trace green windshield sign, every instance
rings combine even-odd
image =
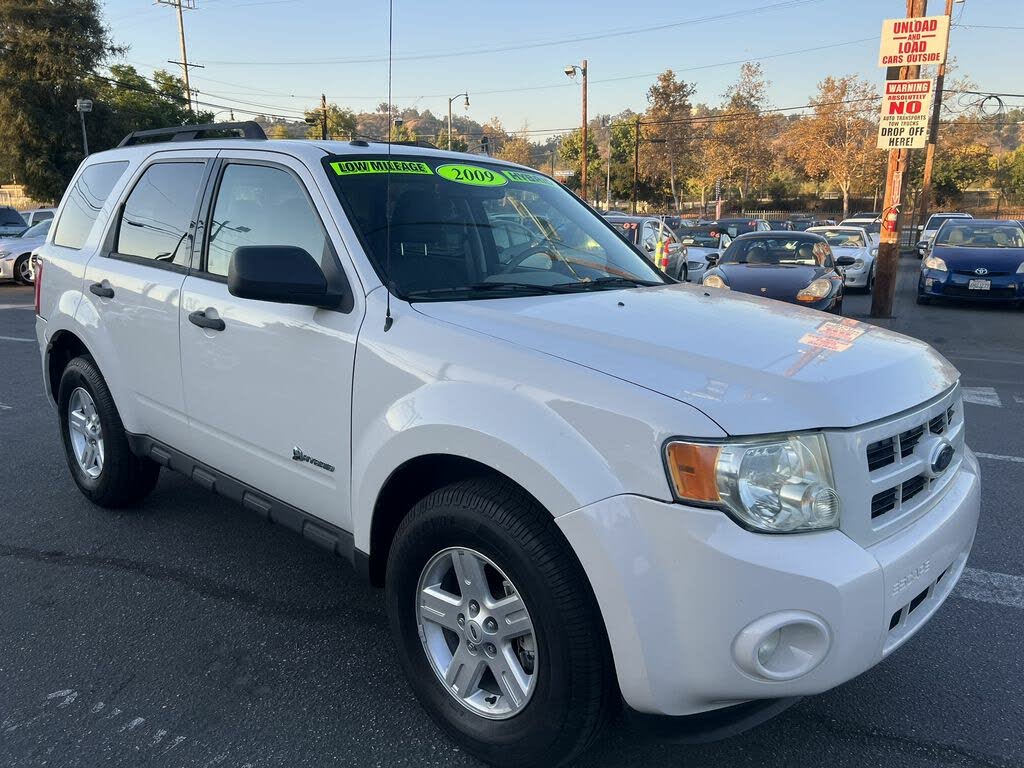
[[[501,172],[512,182],[540,184],[551,186],[556,186],[555,182],[541,175],[537,174],[506,169]]]
[[[505,176],[498,172],[479,166],[460,164],[450,164],[437,167],[436,171],[437,175],[447,180],[470,185],[492,187],[507,185],[508,180]]]
[[[338,176],[366,174],[387,173],[425,175],[434,175],[427,163],[412,161],[384,160],[355,160],[353,161],[338,161],[329,163]]]

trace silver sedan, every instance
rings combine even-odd
[[[853,264],[843,268],[845,287],[860,289],[869,292],[873,289],[875,274],[875,261],[878,251],[877,245],[865,228],[849,225],[840,225],[825,227],[812,227],[805,231],[820,235],[826,239],[836,259],[847,255],[854,259]]]

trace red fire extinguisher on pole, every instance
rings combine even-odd
[[[896,231],[897,227],[898,212],[898,207],[894,206],[887,210],[882,219],[882,227],[884,231],[892,233]]]

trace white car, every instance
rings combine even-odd
[[[42,222],[52,219],[56,212],[55,208],[45,207],[47,208],[38,208],[20,211],[20,214],[28,226],[31,227]]]
[[[838,226],[849,227],[858,227],[866,231],[875,246],[878,246],[880,242],[881,222],[881,218],[849,218],[841,221]]]
[[[719,260],[732,241],[732,238],[724,228],[716,224],[697,224],[681,232],[680,241],[686,247],[687,271],[690,282],[701,284],[705,272]]]
[[[824,226],[808,228],[806,231],[821,235],[826,239],[836,259],[846,256],[853,257],[853,263],[843,267],[845,285],[849,288],[859,288],[871,293],[873,289],[875,274],[875,259],[878,254],[878,245],[863,227],[855,226]]]
[[[243,139],[203,138],[208,127],[168,128],[166,138],[90,155],[72,180],[40,259],[36,327],[46,389],[56,411],[70,473],[83,494],[102,507],[137,505],[154,488],[161,468],[178,471],[347,559],[384,593],[397,658],[423,708],[465,749],[496,766],[562,765],[587,748],[619,705],[674,721],[690,731],[749,727],[801,696],[826,691],[872,668],[916,634],[950,594],[964,569],[979,518],[978,460],[964,443],[964,413],[957,369],[926,344],[880,328],[753,296],[674,283],[572,194],[537,171],[489,158],[399,144],[262,140],[254,123]],[[535,240],[498,247],[489,220],[512,209],[541,223]],[[836,398],[839,391],[871,391],[872,397]],[[886,691],[866,691],[883,708]]]
[[[930,215],[921,233],[917,246],[919,258],[923,258],[927,251],[929,245],[943,223],[952,219],[970,219],[974,218],[972,214],[960,212],[948,212],[946,213],[939,213]]]
[[[0,279],[15,280],[24,284],[33,284],[33,269],[31,261],[31,253],[46,241],[52,220],[43,220],[27,230],[19,237],[0,240]]]

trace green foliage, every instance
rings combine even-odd
[[[574,175],[566,181],[566,186],[577,191],[580,191],[580,171],[582,163],[582,132],[580,128],[563,137],[559,149],[559,156],[565,164],[574,169]],[[604,168],[600,153],[592,131],[588,131],[587,144],[587,160],[588,192],[592,192],[596,188],[604,185],[599,183],[603,177]]]
[[[357,122],[355,114],[349,109],[340,107],[336,104],[327,104],[327,135],[329,139],[350,139],[355,137],[357,130]],[[316,139],[321,138],[322,128],[322,113],[320,107],[305,110],[305,118],[308,125],[306,133],[307,138]]]
[[[75,109],[76,98],[89,95],[83,91],[84,78],[116,52],[100,19],[97,0],[0,0],[0,144],[6,156],[9,169],[25,186],[29,196],[41,200],[55,200],[59,198],[83,156],[78,115]]]
[[[968,187],[986,177],[989,173],[991,150],[983,144],[969,144],[969,145],[946,148],[937,153],[933,177],[933,186],[937,204],[956,203]]]

